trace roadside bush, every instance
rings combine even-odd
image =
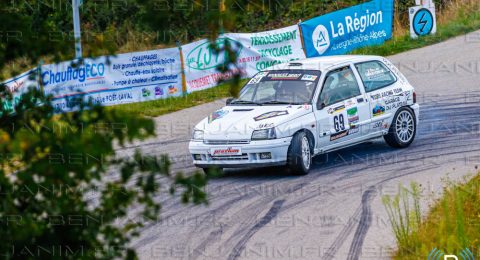
[[[4,238],[0,244],[0,254],[3,258],[42,259],[88,259],[135,258],[135,252],[129,245],[131,238],[139,235],[139,228],[147,221],[156,221],[159,217],[161,192],[181,192],[183,202],[206,203],[206,195],[201,188],[206,184],[207,177],[198,173],[187,176],[171,173],[169,169],[170,163],[167,156],[144,156],[138,151],[131,157],[118,157],[115,150],[135,140],[140,140],[154,135],[154,124],[152,120],[132,114],[109,110],[90,104],[80,104],[76,112],[55,115],[50,98],[43,96],[42,92],[32,88],[21,96],[13,114],[2,105],[13,100],[10,90],[2,86],[0,93],[2,100],[0,115],[0,237]]]

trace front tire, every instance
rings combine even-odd
[[[305,132],[297,132],[293,137],[290,145],[288,149],[287,160],[289,168],[293,174],[298,175],[305,175],[309,172],[312,162],[312,158],[311,147],[310,142]]]
[[[416,135],[416,122],[415,115],[412,109],[408,107],[404,107],[399,109],[396,113],[387,135],[384,136],[386,143],[391,146],[397,148],[405,148],[409,146],[414,140]]]

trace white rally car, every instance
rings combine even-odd
[[[313,156],[353,145],[383,136],[386,142],[391,146],[401,148],[409,146],[415,138],[419,115],[419,106],[416,102],[416,95],[413,88],[397,68],[385,58],[374,56],[330,56],[296,61],[279,65],[255,75],[242,89],[238,99],[229,99],[225,107],[216,111],[196,125],[189,146],[194,165],[203,169],[214,168],[244,168],[278,165],[285,165],[295,174],[307,174],[311,167]]]

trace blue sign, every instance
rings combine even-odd
[[[344,9],[311,19],[300,24],[304,41],[307,57],[312,57],[341,54],[347,53],[357,48],[369,45],[381,44],[392,37],[393,17],[393,0],[374,0],[369,2]]]
[[[422,36],[430,34],[433,28],[434,23],[434,19],[432,14],[429,9],[423,8],[417,11],[414,16],[413,21],[413,28],[416,35]]]

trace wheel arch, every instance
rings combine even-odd
[[[391,118],[390,123],[390,125],[393,124],[397,114],[401,109],[405,108],[411,111],[415,121],[416,119],[416,116],[414,111],[411,107],[411,105],[406,105],[399,107],[395,112]],[[416,120],[415,122],[416,125]]]
[[[315,142],[316,142],[314,134],[308,129],[304,128],[297,130],[292,136],[300,132],[305,132],[308,139],[309,139],[310,144],[310,148],[312,155],[314,152],[315,146]]]

